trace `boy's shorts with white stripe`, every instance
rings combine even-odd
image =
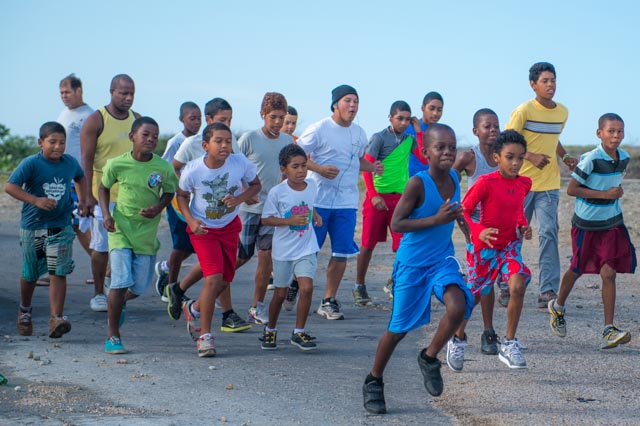
[[[74,269],[74,263],[72,257],[72,251],[73,241],[75,234],[72,227],[69,225],[62,228],[54,228],[34,230],[20,229],[20,241],[23,257],[23,266],[22,277],[29,282],[34,282],[42,275],[48,272],[49,274],[59,276],[65,276],[70,274]]]

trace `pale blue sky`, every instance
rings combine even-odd
[[[35,134],[43,122],[56,119],[63,106],[58,95],[58,80],[74,71],[83,81],[86,102],[94,108],[109,103],[109,83],[114,74],[129,73],[137,83],[134,110],[159,121],[161,133],[174,133],[182,129],[177,119],[179,105],[188,99],[202,105],[215,96],[225,97],[234,108],[233,131],[260,128],[259,106],[265,91],[281,91],[300,113],[299,134],[305,126],[330,114],[330,90],[343,82],[356,87],[361,99],[357,121],[369,135],[386,127],[389,104],[398,99],[407,100],[418,117],[422,96],[433,89],[441,93],[446,101],[442,121],[454,127],[461,145],[477,142],[471,132],[473,112],[484,106],[496,110],[504,127],[513,108],[534,95],[528,84],[528,69],[533,62],[550,61],[557,67],[558,87],[555,99],[570,108],[569,120],[561,139],[565,144],[594,144],[598,117],[605,112],[617,112],[626,120],[626,143],[640,144],[638,109],[633,107],[640,97],[638,78],[640,71],[640,3],[629,0],[615,2],[615,7],[601,1],[400,1],[294,1],[290,2],[226,1],[112,1],[106,2],[9,0],[2,3],[0,90],[0,121],[15,134]]]

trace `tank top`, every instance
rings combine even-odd
[[[498,170],[498,166],[493,167],[489,165],[484,155],[481,151],[479,145],[477,145],[472,147],[472,151],[474,152],[476,165],[474,173],[472,176],[468,176],[468,188],[472,187],[480,176],[487,174],[496,170]],[[480,207],[478,206],[471,215],[472,220],[475,222],[480,222]]]
[[[444,224],[404,233],[396,258],[400,262],[411,267],[428,267],[441,262],[444,258],[455,255],[455,249],[451,238],[455,221]],[[424,189],[424,202],[410,214],[408,218],[422,218],[435,215],[444,202],[428,171],[422,171],[415,175],[422,180]],[[460,188],[457,174],[454,170],[450,170],[450,176],[455,186],[454,194],[451,201],[460,203]]]
[[[132,125],[135,120],[134,112],[131,109],[127,118],[123,119],[117,119],[106,110],[106,106],[98,109],[102,117],[103,123],[103,129],[97,141],[93,167],[93,178],[92,185],[94,197],[98,198],[98,191],[99,185],[102,179],[102,170],[108,160],[118,156],[132,149],[132,143],[129,139],[129,135]],[[118,188],[116,184],[111,187],[110,194],[110,202],[117,202]]]

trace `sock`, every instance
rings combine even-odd
[[[555,302],[554,300],[553,307],[555,310],[560,312],[563,313],[565,312],[565,307],[558,304],[556,300]]]
[[[204,333],[206,334],[202,334],[199,338],[200,339],[205,338],[207,337],[212,338],[212,337],[211,333]]]
[[[277,330],[277,328],[274,328],[272,329],[267,326],[265,327],[265,331],[270,332],[278,331]]]
[[[375,383],[379,384],[383,384],[383,382],[382,377],[379,378],[375,377],[370,373],[369,373],[365,380],[365,383],[377,382]]]
[[[304,333],[305,328],[294,328],[294,329],[293,333],[295,334],[300,333]]]
[[[426,350],[423,350],[421,353],[421,357],[428,363],[433,363],[438,362],[438,359],[435,357],[431,357],[427,355]]]
[[[165,272],[169,272],[170,269],[168,265],[166,260],[163,260],[161,264],[161,269]]]
[[[223,321],[227,319],[230,314],[234,312],[234,310],[232,309],[229,310],[224,312],[223,313],[222,315]]]
[[[361,284],[355,283],[354,286],[354,290],[358,290],[363,284]]]
[[[196,311],[194,305],[196,304],[192,304],[190,308],[190,312],[193,314],[196,319],[199,319],[200,317],[200,312]]]
[[[26,313],[30,313],[32,311],[32,307],[31,306],[27,307],[24,307],[21,303],[19,307],[21,311],[21,312]]]

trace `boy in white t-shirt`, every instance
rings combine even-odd
[[[178,192],[178,205],[186,220],[190,239],[197,256],[205,279],[199,299],[183,305],[184,314],[190,333],[198,333],[197,348],[199,357],[210,357],[215,356],[214,340],[211,334],[211,325],[216,298],[228,288],[235,275],[238,238],[241,228],[238,210],[240,204],[260,193],[261,185],[256,172],[256,166],[241,155],[232,153],[232,138],[230,129],[222,123],[213,123],[204,128],[202,145],[207,154],[188,163],[180,177]],[[193,328],[193,318],[200,317],[201,326],[199,330]]]
[[[313,280],[317,267],[317,253],[319,249],[313,226],[310,225],[312,218],[315,226],[321,226],[323,220],[316,212],[314,208],[316,193],[316,185],[312,179],[307,179],[307,156],[302,148],[293,143],[284,147],[279,153],[280,170],[286,176],[286,180],[272,188],[269,192],[262,213],[262,225],[275,227],[272,243],[272,254],[275,290],[269,308],[268,323],[265,327],[261,346],[263,350],[275,350],[277,346],[277,332],[276,323],[288,291],[289,284],[295,273],[299,287],[299,300],[297,308],[296,324],[291,337],[291,343],[304,351],[316,349],[315,339],[305,332],[305,324],[310,310],[313,288]]]

